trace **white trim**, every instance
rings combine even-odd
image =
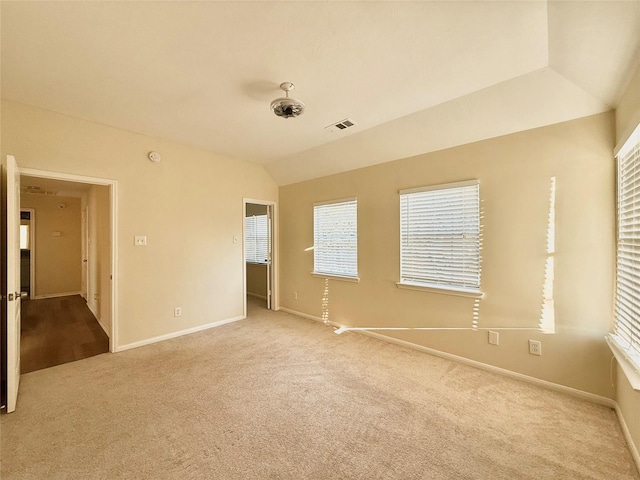
[[[111,306],[111,332],[109,336],[109,348],[112,353],[118,351],[118,238],[118,182],[117,180],[86,176],[77,175],[51,171],[27,168],[20,168],[20,175],[60,180],[97,185],[108,186],[110,189],[110,198],[111,258],[111,296],[110,300]]]
[[[313,207],[327,205],[357,201],[357,196],[352,196],[354,197],[350,197],[332,200],[317,202],[313,203]]]
[[[316,272],[310,272],[312,276],[320,278],[325,278],[332,279],[349,282],[355,283],[359,283],[361,278],[343,275],[332,274]]]
[[[437,350],[402,340],[368,331],[359,330],[354,333],[364,334],[380,340],[416,350],[432,355],[483,370],[487,371],[535,385],[551,390],[567,394],[570,396],[615,409],[617,404],[615,400],[605,397],[551,382],[515,372],[505,369]],[[319,317],[307,314],[283,307],[281,307],[281,310],[294,315],[324,323],[324,321]],[[326,323],[334,327],[339,328],[344,326],[330,321]]]
[[[326,322],[319,317],[301,312],[285,307],[279,307],[281,311],[297,316],[315,321],[322,323],[324,323],[336,328],[336,329],[341,327],[341,325],[332,321],[326,321]]]
[[[614,335],[610,334],[605,336],[608,345],[615,357],[617,362],[630,384],[634,391],[640,391],[640,374],[638,368],[628,354],[616,340]]]
[[[110,340],[110,351],[113,353],[117,351],[119,341],[118,338],[118,328],[119,324],[118,319],[118,291],[119,287],[118,272],[118,195],[118,185],[117,180],[110,184],[111,217],[110,221],[111,237],[111,295],[111,325],[109,338]]]
[[[214,322],[167,334],[158,336],[127,344],[118,346],[116,352],[120,352],[139,347],[159,342],[178,337],[221,326],[227,324],[242,320],[246,318],[246,317],[242,315]]]
[[[59,293],[47,294],[37,295],[32,298],[36,299],[40,299],[55,298],[69,296],[81,295],[81,291],[77,291],[73,292],[67,292]]]
[[[615,408],[616,402],[612,399],[559,384],[540,379],[502,368],[480,362],[437,350],[372,332],[366,331],[359,331],[356,333],[361,333],[385,341],[424,352],[436,356],[486,371],[499,374],[514,379],[519,380],[551,390],[567,394],[574,397],[611,408]]]
[[[278,212],[278,206],[277,202],[268,200],[262,200],[243,197],[242,208],[242,256],[242,273],[243,295],[243,314],[246,318],[247,312],[247,289],[245,243],[245,232],[246,210],[247,204],[253,204],[270,206],[272,215],[271,222],[271,265],[270,263],[271,277],[270,287],[271,291],[271,310],[279,310],[279,286],[278,249],[279,245]]]
[[[625,420],[620,407],[617,401],[614,408],[616,413],[624,436],[627,443],[628,448],[633,459],[639,472],[640,472],[640,454],[636,445],[635,445],[629,429],[627,424]]]
[[[263,300],[267,301],[267,297],[263,295],[258,294],[250,292],[247,292],[247,296],[249,296]]]
[[[468,186],[479,185],[479,181],[480,180],[476,179],[469,180],[463,181],[444,184],[439,184],[399,190],[400,195],[422,192],[436,190],[446,189],[451,188]]]
[[[100,316],[96,311],[93,306],[87,302],[87,306],[96,319],[99,324],[107,336],[110,336],[109,332],[106,325],[105,324],[102,320]]]
[[[424,291],[435,293],[481,299],[484,298],[484,293],[480,291],[469,290],[460,288],[445,286],[425,285],[414,283],[400,282],[396,282],[396,286],[401,289]]]
[[[21,168],[20,171],[21,176],[27,176],[63,180],[73,182],[108,186],[118,181],[109,179],[71,174],[28,168]]]

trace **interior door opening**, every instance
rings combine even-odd
[[[251,200],[245,200],[244,219],[244,228],[245,290],[246,296],[256,300],[269,309],[275,309],[274,294],[274,270],[273,266],[274,252],[274,204],[269,202],[263,202]]]
[[[23,289],[28,288],[30,301],[24,302],[22,316],[21,362],[25,373],[109,352],[110,334],[110,313],[101,300],[110,296],[110,279],[106,277],[110,262],[109,187],[89,183],[22,175],[20,197],[22,207],[29,207],[29,211],[23,210],[21,214],[21,233],[28,229],[35,234],[29,243],[21,237],[21,273]],[[33,282],[28,280],[33,269]]]
[[[2,180],[0,187],[2,237],[6,240],[0,253],[2,293],[1,363],[1,392],[2,407],[11,412],[16,409],[21,369],[21,309],[24,316],[25,308],[21,308],[22,291],[21,276],[21,250],[30,250],[29,269],[36,274],[31,274],[27,288],[30,297],[56,301],[62,297],[67,304],[75,302],[86,309],[89,304],[96,318],[101,320],[99,329],[107,334],[106,351],[117,352],[117,221],[117,181],[34,169],[19,169],[14,158],[9,155],[1,161]],[[66,283],[61,287],[59,281],[67,276],[68,271],[39,278],[38,269],[47,270],[33,253],[42,251],[37,244],[50,246],[66,236],[77,240],[76,256],[72,261],[81,272],[83,259],[88,259],[86,285],[69,287]],[[62,216],[49,213],[43,217],[40,213],[47,210],[47,204],[53,212],[66,212],[67,208],[78,203],[87,207],[86,229],[78,227],[76,237],[70,224],[62,222]],[[40,204],[27,209],[30,215],[21,215],[22,193],[36,194],[34,201]],[[36,217],[39,223],[49,218],[50,224],[45,228],[36,228]],[[86,237],[85,251],[80,249],[81,230]],[[45,233],[44,242],[37,239],[35,232]],[[50,202],[43,202],[44,197],[51,197],[55,206],[51,207]],[[27,299],[25,305],[36,304]],[[53,330],[57,331],[57,324],[53,321]],[[24,232],[21,244],[20,229]],[[56,255],[49,250],[48,255]],[[84,292],[88,302],[82,296]]]
[[[33,299],[33,286],[35,282],[34,278],[35,272],[35,210],[30,208],[20,208],[20,230],[19,234],[20,250],[20,291],[24,294],[25,298]]]

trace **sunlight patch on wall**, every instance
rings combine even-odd
[[[322,306],[322,320],[325,324],[329,324],[329,279],[325,277],[324,282],[324,287],[321,306]]]
[[[482,283],[483,249],[484,227],[484,219],[485,213],[483,204],[484,204],[483,198],[480,202],[479,221],[479,234],[478,245],[479,257],[478,255],[479,263],[479,267],[478,271],[479,277],[479,284],[481,287]],[[480,311],[480,304],[481,298],[475,298],[472,313],[472,328],[476,329],[479,327]]]
[[[539,325],[542,332],[551,334],[555,333],[555,314],[554,291],[555,255],[555,228],[556,206],[556,176],[550,178],[549,213],[547,231],[547,254],[543,287],[542,304],[540,321]]]

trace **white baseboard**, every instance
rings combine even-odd
[[[640,454],[637,447],[634,443],[630,432],[621,410],[619,406],[616,401],[615,410],[618,418],[625,438],[630,452],[638,470],[640,473]]]
[[[70,296],[81,295],[81,291],[78,291],[74,292],[69,292],[50,294],[37,295],[31,298],[36,299],[54,298],[61,297]]]
[[[462,357],[391,337],[368,331],[361,330],[352,332],[363,334],[384,341],[416,350],[476,368],[519,380],[551,390],[567,394],[573,397],[611,408],[615,410],[621,426],[627,445],[638,470],[640,472],[640,456],[618,404],[615,400],[605,397],[540,379]],[[343,326],[330,321],[325,322],[319,317],[284,307],[279,308],[283,311],[304,318],[327,324],[337,328]]]
[[[243,315],[239,316],[214,322],[167,334],[139,341],[119,346],[116,348],[116,352],[120,352],[131,349],[159,342],[173,338],[194,333],[216,327],[235,322],[247,318]]]
[[[267,299],[268,298],[264,295],[262,295],[250,292],[247,292],[247,295],[256,298],[261,299],[266,301]]]
[[[560,392],[594,403],[615,409],[617,405],[616,401],[605,397],[551,382],[515,372],[502,368],[480,362],[456,355],[444,352],[399,339],[364,330],[360,330],[351,332],[362,334],[384,341],[416,350],[453,361],[459,363],[519,380],[548,389]],[[279,308],[288,313],[324,323],[322,319],[316,316],[310,315],[283,307]],[[339,328],[343,326],[332,322],[326,322],[330,325]]]

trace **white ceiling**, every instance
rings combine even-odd
[[[202,148],[220,154],[263,164],[278,184],[282,185],[611,110],[640,55],[640,0],[625,1],[427,2],[271,2],[1,2],[2,97],[97,122]],[[297,84],[293,95],[307,103],[305,115],[287,120],[272,115],[269,102],[284,93],[277,86],[286,80]],[[323,128],[349,116],[358,126],[333,134]]]

